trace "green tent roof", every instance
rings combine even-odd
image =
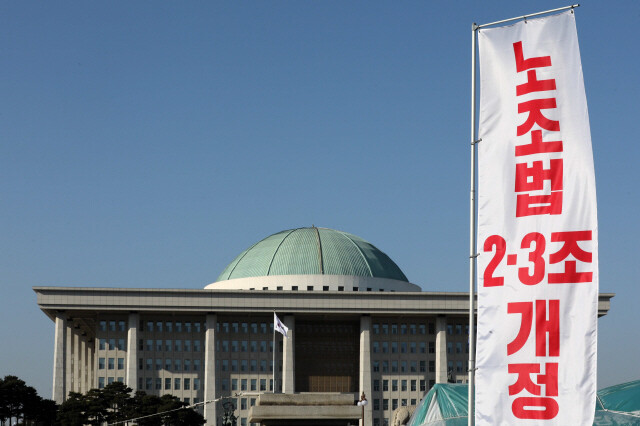
[[[467,426],[468,408],[468,384],[435,384],[425,396],[406,425],[410,426]],[[597,398],[595,410],[594,426],[640,426],[640,379],[632,382],[617,385],[602,389],[597,392]]]
[[[407,278],[397,265],[384,253],[370,243],[357,236],[345,232],[324,228],[309,227],[287,230],[271,235],[256,243],[241,253],[225,268],[216,281],[265,276],[311,274],[344,275],[385,278],[408,282]]]

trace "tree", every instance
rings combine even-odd
[[[86,402],[83,395],[75,392],[71,392],[66,399],[60,406],[57,417],[58,422],[66,426],[82,426],[88,423],[88,417],[86,413]]]

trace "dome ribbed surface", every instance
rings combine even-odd
[[[248,248],[233,260],[217,278],[216,282],[240,278],[285,275],[301,275],[316,274],[360,276],[393,279],[408,282],[407,278],[397,265],[384,253],[368,242],[354,235],[345,232],[324,228],[311,227],[286,230],[267,237]]]

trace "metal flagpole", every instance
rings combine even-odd
[[[527,18],[575,8],[581,5],[575,4],[569,6],[498,21],[480,25],[472,24],[471,99],[471,178],[470,201],[470,244],[469,267],[470,271],[469,284],[469,351],[468,374],[468,426],[474,426],[475,390],[475,364],[476,360],[475,353],[475,318],[474,307],[475,297],[476,259],[479,253],[476,252],[476,146],[481,140],[477,138],[476,123],[476,53],[477,31],[481,28]]]
[[[470,200],[470,243],[469,266],[470,270],[469,287],[469,351],[468,374],[468,425],[473,426],[474,422],[475,362],[475,327],[474,298],[476,267],[476,194],[475,190],[476,186],[476,144],[478,143],[476,131],[476,42],[478,26],[474,22],[472,25],[472,58],[471,65],[472,69],[471,82],[471,177]]]
[[[272,376],[273,386],[272,393],[276,393],[276,378],[275,374],[276,372],[276,368],[275,357],[276,349],[275,332],[276,334],[275,325],[275,318],[276,314],[274,309],[273,328],[273,337],[272,358]]]

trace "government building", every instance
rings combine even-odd
[[[39,308],[54,322],[53,400],[61,404],[70,391],[83,393],[119,380],[133,389],[156,395],[171,394],[190,404],[202,403],[207,425],[222,425],[223,403],[233,402],[238,425],[354,425],[389,426],[394,409],[406,405],[416,405],[435,382],[466,382],[468,353],[468,293],[428,292],[413,284],[387,255],[367,241],[349,233],[323,228],[310,227],[283,231],[264,238],[238,255],[222,272],[216,281],[202,289],[95,288],[87,287],[35,287]],[[287,337],[274,332],[274,311],[288,328]],[[612,294],[600,294],[599,316],[607,314]],[[356,406],[364,392],[368,404]]]

